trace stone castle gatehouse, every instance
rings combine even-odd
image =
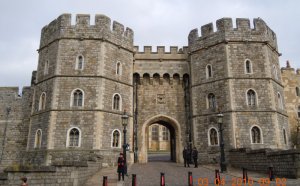
[[[215,31],[212,23],[202,26],[200,33],[194,28],[187,37],[188,45],[181,48],[172,46],[167,53],[162,45],[154,52],[151,46],[145,46],[142,50],[134,44],[134,33],[132,29],[126,28],[121,24],[103,15],[96,15],[94,24],[90,24],[90,15],[81,14],[76,16],[76,24],[71,26],[71,14],[63,14],[42,29],[37,70],[33,72],[31,86],[23,88],[23,95],[19,97],[17,88],[0,87],[0,103],[1,107],[0,116],[1,145],[1,169],[14,163],[27,162],[40,165],[63,165],[68,161],[82,161],[102,157],[102,166],[114,165],[118,154],[122,149],[123,137],[121,117],[125,109],[129,117],[127,140],[130,146],[128,158],[131,162],[147,163],[149,128],[152,124],[165,126],[169,132],[170,159],[176,162],[182,162],[182,151],[184,146],[194,146],[198,148],[201,162],[215,162],[219,153],[219,132],[216,116],[221,111],[224,115],[224,132],[225,150],[241,148],[260,149],[260,148],[285,149],[290,148],[290,131],[284,97],[284,87],[282,83],[276,35],[261,18],[254,19],[254,28],[251,28],[249,19],[236,19],[236,29],[231,18],[217,19]]]

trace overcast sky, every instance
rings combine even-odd
[[[205,0],[207,1],[199,0],[20,0],[1,0],[0,5],[0,52],[1,56],[0,65],[0,86],[17,86],[21,87],[30,85],[31,75],[32,71],[37,69],[38,55],[37,51],[39,44],[41,28],[49,23],[63,13],[71,13],[73,17],[71,21],[75,22],[75,14],[80,13],[91,14],[93,22],[95,14],[105,14],[113,20],[115,20],[134,30],[135,44],[141,47],[145,45],[150,45],[154,47],[161,45],[169,47],[170,45],[182,47],[187,45],[187,38],[190,31],[195,28],[199,28],[203,25],[217,20],[223,17],[242,18],[249,18],[253,27],[253,18],[261,17],[277,35],[279,50],[282,55],[280,59],[281,66],[285,66],[285,61],[289,59],[293,68],[300,68],[300,55],[298,47],[300,43],[300,26],[299,22],[300,14],[300,1],[294,0]]]

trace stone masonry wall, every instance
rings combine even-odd
[[[52,150],[67,151],[78,150],[83,152],[89,150],[97,150],[112,151],[106,156],[115,156],[122,148],[112,148],[112,132],[116,129],[122,132],[121,117],[125,109],[130,117],[132,114],[132,75],[133,47],[133,32],[129,27],[124,31],[124,26],[117,22],[113,22],[112,31],[110,28],[110,19],[103,15],[96,15],[95,21],[95,25],[90,25],[89,15],[77,15],[75,25],[71,25],[71,14],[64,14],[43,28],[41,36],[41,40],[39,52],[39,62],[37,76],[34,87],[35,91],[33,115],[31,119],[31,128],[28,149],[39,151],[49,154]],[[67,147],[67,141],[68,131],[73,127],[77,127],[80,131],[80,143],[79,147]],[[76,107],[72,106],[72,91],[78,89],[82,90],[84,99],[82,107]],[[42,145],[41,149],[34,149],[35,137],[35,133],[38,129],[42,129]],[[113,109],[113,94],[118,94],[121,96],[120,107],[117,111]],[[38,109],[41,93],[46,92],[46,108],[41,110]],[[83,56],[83,69],[76,69],[76,63],[78,56]],[[120,73],[116,73],[117,63],[120,63]],[[109,165],[113,164],[115,160],[108,160],[105,164]],[[46,65],[47,61],[49,64],[48,73],[45,73]],[[38,161],[48,161],[46,157],[37,156],[43,158]],[[129,119],[129,126],[131,126],[132,119]],[[132,130],[129,130],[129,137]],[[129,142],[133,141],[128,138]]]
[[[21,158],[26,148],[27,137],[29,122],[29,117],[31,101],[31,89],[27,87],[24,87],[22,93],[22,97],[18,95],[20,90],[16,87],[1,87],[0,90],[0,144],[0,170],[9,165],[13,164],[20,163]]]
[[[284,87],[284,96],[285,104],[287,109],[287,113],[289,117],[289,124],[291,136],[292,139],[291,146],[295,147],[300,148],[300,136],[299,134],[300,128],[298,127],[300,123],[299,122],[299,117],[298,112],[299,114],[300,98],[300,94],[297,95],[297,94],[296,90],[297,86],[300,92],[300,71],[298,68],[295,73],[295,69],[290,66],[289,61],[287,65],[287,66],[281,69],[282,75],[282,80]]]
[[[206,150],[210,150],[214,155],[218,148],[210,147],[208,141],[208,132],[209,128],[213,127],[218,129],[215,119],[218,111],[224,113],[224,133],[225,149],[244,147],[256,149],[266,146],[276,149],[277,148],[285,149],[289,148],[289,142],[290,138],[288,134],[286,136],[286,142],[284,142],[283,131],[284,127],[288,132],[287,117],[283,101],[282,99],[283,107],[279,106],[278,93],[283,96],[283,87],[281,83],[281,75],[279,69],[279,65],[276,36],[261,19],[254,19],[254,28],[250,28],[250,23],[248,19],[237,19],[237,28],[232,28],[232,20],[228,18],[224,18],[217,21],[217,31],[213,32],[213,26],[211,23],[201,27],[201,37],[199,37],[197,28],[191,31],[189,37],[189,46],[191,71],[192,87],[194,139],[199,148],[203,151],[202,158],[208,161],[214,161],[215,157],[211,159]],[[252,144],[250,135],[251,129],[255,124],[261,128],[262,140],[259,144]],[[249,105],[247,101],[247,92],[250,88],[255,91],[255,105]],[[209,108],[208,103],[208,94],[214,93],[216,105],[215,108]],[[246,61],[250,60],[250,72],[246,72]],[[211,77],[208,77],[207,65],[211,65]],[[267,141],[263,141],[264,136]]]
[[[187,61],[186,49],[180,49],[179,51],[177,47],[171,47],[169,52],[165,52],[164,47],[158,47],[157,52],[153,52],[150,47],[144,47],[144,52],[137,51],[135,54],[134,69],[134,73],[139,75],[140,78],[137,90],[137,95],[138,125],[137,130],[138,148],[140,153],[139,158],[145,158],[147,154],[148,141],[147,137],[148,133],[147,127],[156,122],[160,124],[164,124],[171,130],[176,131],[176,147],[177,159],[181,157],[182,146],[186,144],[186,124],[184,92],[183,76],[189,74],[189,67]],[[178,122],[179,126],[173,122],[171,120]],[[140,159],[141,162],[148,161]],[[152,117],[153,121],[149,121]],[[142,128],[146,128],[145,132]],[[175,160],[178,161],[182,161],[179,159]]]
[[[27,183],[31,186],[46,186],[50,185],[61,186],[81,186],[85,184],[86,180],[101,168],[101,164],[93,162],[88,162],[88,164],[84,166],[68,166],[52,167],[48,166],[34,167],[19,167],[21,168],[13,167],[9,168],[5,171],[6,175],[0,178],[0,185],[7,186],[13,186],[21,184],[20,178],[25,177],[28,179]]]
[[[243,149],[237,149],[229,151],[229,164],[234,167],[239,168],[246,168],[249,170],[262,172],[267,174],[269,167],[273,167],[274,172],[275,176],[281,177],[292,178],[300,178],[300,152],[295,150],[277,151],[272,151],[271,149],[249,150],[241,148]]]

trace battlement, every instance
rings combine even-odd
[[[157,50],[156,51],[152,50],[152,46],[145,46],[143,47],[143,51],[139,50],[139,46],[134,46],[135,58],[136,59],[148,59],[169,60],[183,60],[187,59],[188,51],[188,47],[184,46],[184,47],[178,49],[178,46],[170,46],[170,49],[168,53],[165,49],[165,46],[157,46]]]
[[[0,96],[3,97],[12,97],[16,98],[19,97],[19,87],[0,87]]]
[[[286,63],[286,67],[282,67],[281,69],[281,73],[283,74],[287,74],[300,75],[300,70],[298,67],[295,72],[295,69],[291,67],[290,63],[287,59]]]
[[[144,49],[143,51],[139,50],[139,46],[134,46],[134,50],[136,53],[143,54],[183,54],[188,53],[188,47],[184,46],[184,47],[178,49],[178,46],[170,46],[170,50],[169,51],[171,52],[166,52],[165,50],[165,46],[157,46],[157,50],[155,51],[152,50],[152,46],[144,46],[143,49]]]
[[[111,26],[111,19],[104,15],[99,14],[95,16],[95,21],[93,25],[90,24],[90,15],[86,14],[76,14],[76,24],[74,25],[71,24],[71,14],[61,14],[58,18],[54,20],[49,24],[45,26],[42,30],[40,48],[44,47],[56,39],[63,38],[86,39],[99,39],[108,40],[120,46],[128,48],[128,47],[132,48],[133,44],[133,38],[134,34],[133,30],[127,27],[126,30],[123,24],[113,21]]]
[[[269,44],[277,50],[277,44],[276,35],[267,25],[261,18],[257,18],[253,20],[254,28],[251,28],[250,24],[250,20],[245,18],[236,18],[236,28],[233,27],[233,22],[231,18],[223,18],[216,21],[216,26],[217,30],[215,31],[212,23],[207,24],[201,27],[201,35],[200,37],[197,28],[190,31],[188,38],[189,42],[189,46],[192,51],[199,49],[202,47],[204,48],[210,45],[214,45],[218,42],[227,41],[227,42],[232,41],[258,42],[265,42]]]

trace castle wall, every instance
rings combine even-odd
[[[115,165],[118,153],[122,151],[122,147],[112,147],[112,133],[116,128],[120,133],[120,144],[123,144],[123,128],[121,124],[121,117],[125,109],[129,117],[126,141],[130,144],[128,159],[132,163],[133,152],[137,152],[139,162],[147,162],[148,132],[150,124],[162,124],[170,130],[170,150],[178,162],[182,161],[183,146],[197,147],[202,162],[218,162],[219,145],[209,145],[209,128],[220,129],[215,116],[221,111],[224,115],[223,119],[225,150],[240,148],[261,149],[259,148],[286,149],[291,147],[289,121],[291,125],[292,138],[296,136],[296,112],[299,101],[293,92],[299,81],[298,75],[293,74],[289,68],[283,70],[282,78],[279,68],[277,41],[275,33],[260,19],[254,19],[254,28],[250,28],[250,20],[237,18],[237,28],[233,28],[232,20],[228,18],[217,20],[215,32],[212,23],[202,26],[200,38],[197,29],[192,30],[188,37],[188,47],[179,48],[173,45],[167,53],[164,46],[158,46],[155,52],[151,46],[145,46],[142,51],[133,46],[133,31],[114,21],[111,25],[111,19],[103,15],[96,15],[94,24],[90,24],[90,16],[85,14],[76,15],[76,25],[71,25],[71,14],[63,14],[42,29],[37,71],[33,73],[31,87],[24,88],[22,97],[17,96],[18,88],[0,88],[0,107],[5,109],[0,111],[0,148],[4,149],[0,168],[17,163],[40,165],[50,165],[61,167],[62,171],[56,169],[56,173],[65,172],[70,177],[75,174],[80,178],[80,173],[88,169],[76,170],[75,166],[85,164],[92,159],[97,161],[100,157],[102,166],[110,166]],[[79,147],[67,147],[67,132],[73,127],[79,127],[81,136]],[[84,98],[83,106],[72,106],[72,90],[82,89]],[[255,144],[251,140],[251,129],[254,125],[261,129],[261,142]],[[252,105],[247,104],[247,92],[251,88],[256,93],[256,103]],[[42,129],[42,140],[41,147],[35,147],[35,134],[38,129]],[[207,97],[210,92],[215,95],[216,105],[210,109]],[[121,98],[119,109],[113,109],[113,97],[117,93]],[[40,96],[44,91],[46,95],[45,108],[40,109]],[[83,56],[83,69],[78,69],[78,56]],[[246,73],[245,60],[251,61],[250,73]],[[278,93],[285,98],[282,109],[279,104]],[[78,181],[69,179],[64,184],[79,183]],[[207,65],[211,65],[211,77],[208,77]],[[47,180],[52,173],[41,173]],[[6,110],[9,106],[11,110],[8,115]],[[8,176],[20,174],[8,173]],[[284,138],[283,129],[287,131]],[[133,77],[138,77],[135,83]],[[34,177],[35,173],[27,175]],[[8,179],[13,180],[15,176]]]
[[[291,68],[288,63],[288,66],[281,69],[282,75],[282,80],[284,87],[285,102],[287,110],[287,113],[289,117],[289,124],[292,141],[291,142],[291,146],[299,148],[300,141],[299,128],[299,119],[298,114],[299,110],[298,108],[300,104],[300,98],[297,94],[296,91],[296,87],[300,88],[300,74],[298,68],[295,73],[295,69]]]
[[[136,107],[138,111],[137,130],[138,148],[140,153],[145,153],[142,149],[147,148],[148,144],[143,139],[144,134],[142,130],[145,125],[149,125],[153,123],[146,123],[148,119],[158,116],[166,116],[175,120],[180,124],[180,128],[176,134],[176,140],[182,138],[179,145],[180,148],[175,150],[178,152],[182,152],[179,150],[188,142],[184,138],[186,134],[186,117],[185,108],[183,76],[189,74],[189,66],[187,62],[187,55],[183,52],[186,50],[180,50],[176,47],[171,47],[170,52],[165,52],[163,47],[158,47],[156,52],[151,51],[151,47],[144,47],[144,52],[136,52],[134,64],[134,73],[139,75],[140,79],[137,89],[137,105]],[[144,159],[146,154],[142,155],[140,154],[140,162],[148,162]],[[174,128],[170,122],[168,127]]]
[[[0,170],[12,164],[19,164],[23,156],[26,149],[27,136],[28,130],[29,120],[28,120],[31,102],[31,89],[27,87],[23,87],[22,97],[18,95],[19,91],[18,87],[0,87],[0,107],[2,108],[0,111],[0,161]]]

